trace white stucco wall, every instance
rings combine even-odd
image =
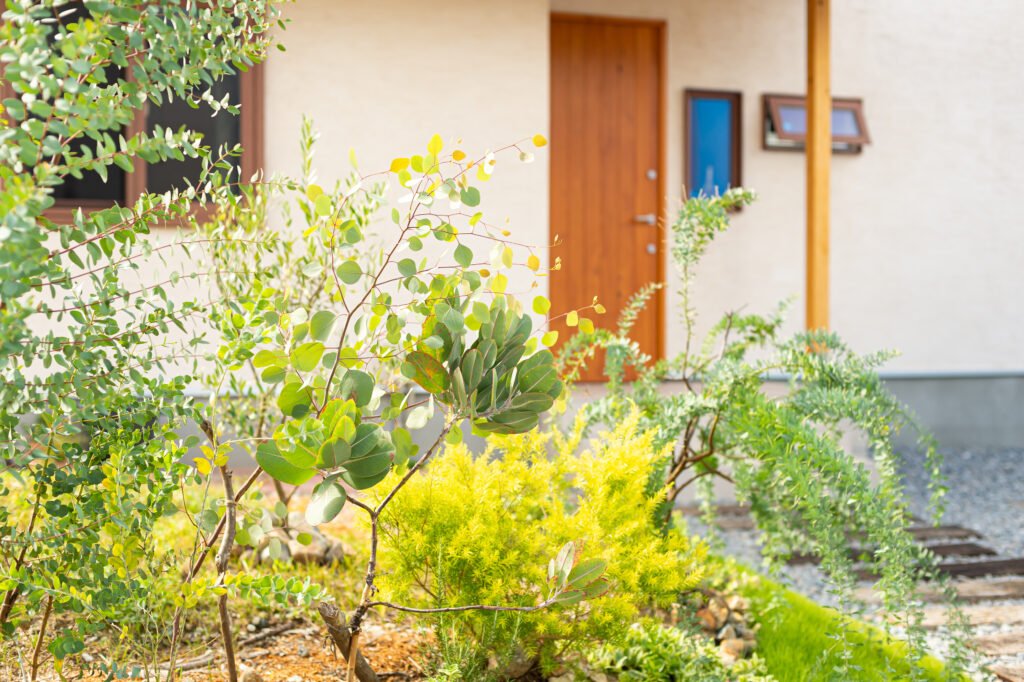
[[[431,134],[440,133],[447,146],[462,138],[459,145],[471,158],[548,129],[548,8],[546,0],[488,3],[465,0],[450,2],[301,0],[283,8],[290,22],[279,38],[288,51],[271,55],[266,63],[266,164],[269,171],[296,173],[299,169],[298,133],[303,113],[312,117],[321,134],[316,150],[316,166],[325,186],[349,173],[349,147],[355,149],[362,172],[386,170],[394,157],[424,154]],[[511,150],[501,156],[493,179],[480,185],[486,221],[500,225],[508,217],[514,240],[530,244],[547,244],[548,180],[546,149],[537,151],[535,163],[522,164]],[[523,272],[519,281],[512,280],[508,290],[525,289],[534,278]]]
[[[804,252],[804,159],[800,153],[762,150],[761,95],[766,92],[801,93],[805,86],[805,4],[788,0],[632,0],[518,0],[504,3],[318,0],[300,0],[284,9],[291,22],[282,39],[289,51],[272,55],[266,69],[266,162],[270,172],[298,170],[297,134],[302,113],[312,114],[322,134],[317,156],[321,176],[330,181],[346,172],[349,146],[356,148],[362,169],[384,168],[392,157],[420,150],[432,133],[463,138],[467,151],[493,147],[548,128],[549,11],[652,18],[667,21],[667,185],[673,207],[682,183],[682,90],[689,86],[743,91],[743,181],[762,196],[709,251],[696,292],[708,325],[724,310],[769,311],[779,299],[798,295],[788,322],[792,331],[803,326]],[[1013,28],[1024,23],[1024,6],[1009,0],[987,3],[985,11],[953,0],[854,0],[833,3],[833,93],[863,98],[872,142],[860,155],[835,155],[832,174],[831,323],[860,351],[897,347],[905,353],[887,367],[896,372],[975,372],[1024,370],[1024,305],[1020,305],[1024,235],[1013,191],[1024,184],[1024,127],[1017,122],[1024,105],[1024,38]],[[516,239],[540,245],[549,239],[546,154],[524,167],[511,160],[485,188],[485,204],[492,219],[510,218]],[[671,304],[666,324],[669,353],[682,345]]]

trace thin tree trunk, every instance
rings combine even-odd
[[[323,602],[318,606],[318,611],[326,624],[333,641],[347,661],[352,649],[352,638],[347,626],[345,616],[334,604]],[[354,672],[359,682],[380,682],[378,677],[360,651],[356,650]]]
[[[225,490],[224,496],[226,508],[224,513],[226,518],[224,535],[216,558],[219,580],[223,581],[226,574],[236,531],[236,506],[230,472],[225,464],[220,470]],[[220,618],[221,632],[225,653],[229,682],[237,682],[237,671],[233,639],[233,631],[231,617],[228,608],[228,592],[219,596],[218,603]]]
[[[225,513],[223,519],[224,534],[215,559],[219,582],[224,582],[236,533],[236,500],[230,471],[226,463],[219,467],[224,489]],[[218,597],[218,607],[221,633],[229,682],[237,682],[238,678],[231,617],[228,608],[228,593],[226,592]],[[219,451],[218,438],[213,426],[209,421],[204,420],[199,426],[209,440],[214,449]]]
[[[31,664],[31,681],[36,682],[39,664],[39,658],[53,605],[53,596],[49,596],[43,615],[42,620],[36,642],[33,652]]]
[[[41,496],[37,493],[28,524],[27,529],[24,534],[25,542],[18,557],[14,563],[12,572],[18,570],[24,565],[25,557],[29,544],[30,537],[37,517]],[[7,621],[15,603],[20,595],[21,585],[20,583],[7,591],[0,610],[0,626],[4,625]]]

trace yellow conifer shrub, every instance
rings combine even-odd
[[[551,662],[553,656],[591,644],[618,641],[645,607],[670,604],[702,578],[705,547],[674,532],[664,533],[654,516],[662,494],[649,490],[649,475],[666,456],[653,447],[651,434],[638,433],[636,413],[609,433],[603,433],[584,449],[579,425],[568,434],[536,430],[522,435],[491,438],[485,455],[475,456],[463,445],[450,447],[431,462],[425,475],[411,480],[382,516],[378,583],[384,600],[424,608],[478,604],[528,606],[541,603],[548,593],[546,564],[566,541],[583,542],[582,559],[605,558],[611,589],[603,596],[576,604],[523,613],[473,611],[432,617],[442,640],[460,639],[480,658],[489,652],[499,660],[519,650]]]

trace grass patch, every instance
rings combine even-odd
[[[751,602],[752,610],[761,626],[758,635],[758,653],[766,662],[768,671],[780,682],[801,682],[836,679],[833,669],[840,660],[844,648],[848,649],[849,660],[857,680],[864,682],[883,682],[908,678],[910,674],[909,648],[905,642],[887,636],[878,628],[843,616],[834,609],[820,606],[809,599],[737,565],[728,567],[734,575],[738,571],[744,574],[738,590]],[[943,662],[928,655],[921,664],[925,680],[947,680]],[[846,628],[845,645],[841,638],[842,628]]]

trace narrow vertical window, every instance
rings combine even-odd
[[[688,196],[715,196],[741,184],[741,96],[740,92],[699,90],[687,89],[685,93],[685,120],[684,124],[685,164],[685,185]]]

